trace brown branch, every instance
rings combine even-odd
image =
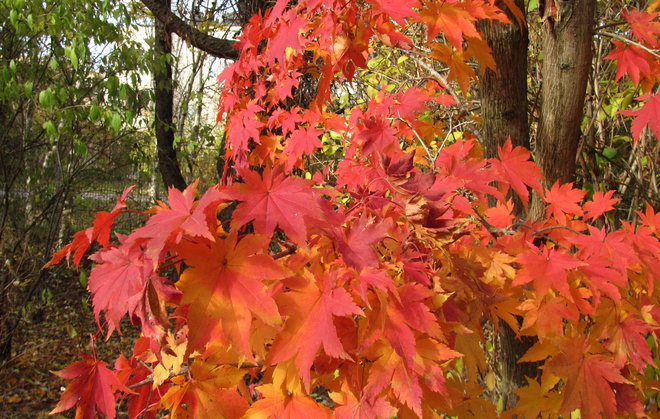
[[[239,51],[234,48],[235,41],[214,37],[200,31],[188,24],[166,7],[159,4],[157,0],[140,0],[151,12],[155,18],[164,24],[167,30],[175,33],[193,46],[215,57],[227,59],[237,59],[239,55]]]
[[[295,253],[298,247],[294,244],[290,243],[286,243],[283,245],[287,248],[285,249],[272,255],[273,259],[277,260],[278,259],[285,257],[294,253]]]

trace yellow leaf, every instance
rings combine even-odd
[[[273,381],[273,385],[278,388],[281,388],[284,392],[288,392],[292,394],[304,395],[301,379],[297,369],[292,359],[287,361],[278,363],[272,374]]]
[[[537,341],[525,354],[525,355],[518,360],[518,363],[527,362],[536,362],[544,360],[549,357],[557,354],[561,351],[556,346],[548,340],[543,341]]]

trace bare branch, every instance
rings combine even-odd
[[[167,30],[175,33],[193,46],[215,57],[227,59],[238,59],[239,51],[234,48],[235,41],[224,39],[214,37],[200,31],[188,24],[166,7],[163,6],[155,0],[140,0],[151,12],[155,18],[164,24]]]

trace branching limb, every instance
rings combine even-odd
[[[239,51],[234,48],[235,41],[215,37],[202,32],[188,24],[170,10],[157,2],[157,0],[140,0],[152,13],[154,17],[164,24],[167,30],[175,33],[193,46],[215,57],[236,60],[239,55]]]

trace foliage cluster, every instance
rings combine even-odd
[[[76,234],[72,242],[54,255],[50,265],[72,256],[76,266],[93,243],[101,247],[89,257],[95,263],[88,281],[96,319],[110,337],[126,314],[143,331],[130,356],[120,355],[112,368],[92,354],[57,373],[71,381],[54,413],[76,407],[80,417],[91,417],[97,412],[114,418],[116,398],[126,398],[129,416],[155,417],[161,408],[174,417],[380,417],[495,416],[503,410],[486,397],[496,378],[487,366],[489,325],[510,327],[516,335],[532,337],[536,342],[518,362],[538,365],[527,386],[517,390],[519,404],[503,413],[532,417],[558,417],[580,409],[583,417],[641,416],[652,411],[657,353],[660,216],[648,204],[636,223],[614,224],[608,214],[617,202],[612,191],[587,194],[568,183],[542,187],[541,174],[527,150],[504,142],[495,158],[485,159],[472,133],[450,136],[428,112],[454,104],[458,96],[437,80],[426,80],[411,87],[378,85],[365,103],[335,112],[326,106],[337,80],[352,82],[356,70],[365,66],[375,43],[406,51],[414,47],[404,28],[423,28],[431,56],[447,64],[449,75],[465,93],[476,74],[467,62],[474,59],[483,67],[492,66],[488,49],[475,26],[477,19],[509,21],[500,9],[485,0],[329,2],[302,0],[293,5],[281,0],[267,13],[253,16],[238,41],[241,57],[224,71],[220,113],[227,116],[227,159],[234,163],[235,175],[226,163],[222,181],[196,198],[196,183],[182,191],[171,189],[167,201],[154,205],[144,226],[110,241],[112,223],[126,208],[127,189],[111,212],[98,212],[93,226]],[[649,122],[657,137],[656,101],[657,55],[647,53],[657,47],[657,5],[625,14],[636,41],[616,44],[617,79],[627,75],[646,92],[641,106],[632,112],[635,139]],[[336,166],[313,167],[321,149],[343,154]],[[540,220],[523,216],[533,193],[545,204]],[[304,106],[295,99],[306,76],[317,81]],[[235,206],[228,221],[217,213]],[[522,16],[512,0],[503,2]],[[520,201],[524,211],[516,211],[514,197]]]

